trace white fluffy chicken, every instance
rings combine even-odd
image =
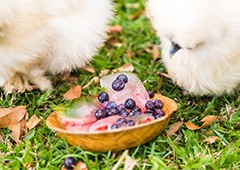
[[[184,88],[194,95],[220,95],[226,93],[232,93],[238,86],[240,82],[240,0],[234,0],[227,1],[223,0],[149,0],[147,4],[147,12],[150,19],[160,38],[162,51],[162,59],[172,79],[180,86]]]
[[[112,5],[111,0],[0,0],[0,87],[4,86],[6,92],[10,92],[14,90],[22,91],[27,90],[31,90],[30,82],[34,84],[43,91],[52,88],[51,81],[45,75],[45,73],[57,74],[66,71],[70,71],[84,66],[97,52],[99,46],[103,43],[106,36],[107,25],[112,16]]]

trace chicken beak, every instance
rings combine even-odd
[[[173,43],[172,44],[169,51],[170,58],[179,50],[182,48],[178,45],[179,44]]]

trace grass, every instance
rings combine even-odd
[[[43,93],[37,90],[21,94],[15,94],[4,96],[1,90],[0,103],[1,107],[13,107],[21,105],[28,105],[28,111],[30,116],[34,114],[38,116],[42,116],[45,120],[52,111],[51,106],[63,102],[63,94],[72,86],[79,84],[83,86],[92,78],[100,73],[101,69],[113,69],[127,63],[133,63],[135,72],[144,83],[145,87],[156,92],[160,92],[164,95],[174,99],[178,104],[179,110],[173,114],[169,124],[182,120],[186,121],[190,120],[197,124],[205,115],[217,115],[218,117],[212,125],[203,129],[196,131],[188,130],[184,124],[177,133],[171,137],[167,137],[165,131],[155,139],[144,145],[129,150],[129,155],[134,159],[138,159],[138,164],[135,169],[220,169],[240,169],[240,133],[239,129],[240,113],[240,99],[239,101],[240,91],[231,96],[211,97],[195,97],[184,94],[182,89],[177,86],[170,80],[166,78],[161,78],[156,75],[158,71],[165,72],[165,69],[160,60],[154,61],[151,53],[146,53],[147,49],[151,49],[153,44],[159,44],[159,40],[156,36],[149,21],[144,14],[144,7],[145,1],[129,0],[118,0],[116,3],[116,15],[111,25],[119,24],[124,28],[120,34],[114,34],[113,38],[123,45],[119,47],[116,47],[107,42],[96,57],[90,64],[95,68],[96,72],[95,74],[82,70],[77,71],[73,73],[79,77],[79,81],[70,85],[63,81],[58,81],[53,92]],[[0,145],[0,169],[6,170],[13,169],[27,169],[27,167],[33,167],[36,169],[60,169],[63,161],[67,156],[72,156],[83,162],[85,162],[90,169],[99,169],[107,170],[112,168],[119,159],[123,151],[102,153],[95,153],[81,150],[81,148],[74,148],[61,139],[52,131],[48,129],[44,122],[28,132],[19,145],[15,145],[10,135],[10,131],[6,128],[1,130],[5,137],[4,141]],[[99,84],[96,85],[91,85],[90,88],[83,90],[83,95],[90,95],[99,92]],[[211,144],[203,140],[211,136],[216,136],[220,139]],[[132,52],[132,58],[127,57],[127,52]],[[134,19],[129,18],[130,15],[134,15]],[[123,169],[122,165],[119,169]]]

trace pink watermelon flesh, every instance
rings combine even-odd
[[[115,102],[118,104],[124,103],[122,104],[124,104],[127,99],[130,98],[134,99],[138,107],[140,107],[144,112],[145,108],[145,104],[148,99],[149,101],[149,97],[148,93],[143,85],[141,81],[135,74],[126,72],[119,72],[114,74],[106,76],[100,79],[100,83],[102,87],[106,88],[107,92],[109,95],[110,100]],[[112,83],[116,78],[116,77],[121,74],[125,74],[128,78],[128,82],[125,84],[125,88],[124,89],[120,91],[116,91],[112,89]]]
[[[117,115],[113,115],[115,116],[112,116],[105,118],[99,120],[92,124],[89,129],[90,133],[92,131],[98,131],[109,130],[111,129],[111,125],[116,123],[116,121],[121,117]]]
[[[84,118],[72,118],[62,117],[61,119],[61,123],[63,127],[67,130],[74,131],[88,131],[90,126],[95,122],[96,122],[96,118],[94,116],[90,115],[89,115]]]

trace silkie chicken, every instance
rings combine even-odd
[[[103,43],[106,37],[107,26],[109,21],[113,15],[112,8],[112,4],[111,0],[0,0],[0,87],[3,87],[6,92],[31,90],[31,83],[41,90],[52,89],[52,84],[46,73],[54,75],[67,71],[71,71],[86,65],[98,51],[98,47]]]
[[[221,95],[225,93],[231,94],[235,89],[239,87],[240,81],[240,0],[234,0],[227,1],[223,0],[148,0],[147,5],[147,14],[161,41],[162,57],[163,62],[165,65],[169,74],[176,83],[194,95]]]

